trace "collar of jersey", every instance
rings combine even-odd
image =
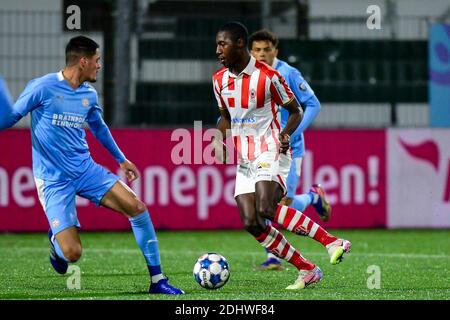
[[[64,77],[61,69],[57,74],[57,77],[59,81],[63,81],[64,79]]]
[[[63,70],[61,70],[57,73],[57,77],[58,81],[65,81],[65,84],[68,86],[74,91],[78,90],[80,88],[85,85],[86,82],[84,82],[81,84],[80,85],[77,89],[73,89],[65,79],[63,75]]]
[[[250,56],[250,60],[246,67],[240,72],[237,76],[228,70],[229,72],[229,76],[235,78],[236,78],[242,75],[243,74],[251,75],[253,72],[255,68],[256,59],[251,55]]]
[[[280,60],[275,57],[274,59],[271,67],[274,69],[276,69],[277,66],[279,62],[279,61]]]

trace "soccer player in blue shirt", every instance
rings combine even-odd
[[[94,135],[116,160],[130,182],[139,178],[139,173],[135,165],[127,159],[116,144],[103,118],[96,91],[89,83],[95,82],[100,68],[100,55],[98,43],[82,35],[71,39],[66,47],[66,67],[59,72],[48,74],[30,81],[12,108],[0,105],[2,115],[0,123],[0,130],[10,127],[31,111],[31,124],[33,169],[38,194],[49,223],[50,262],[57,273],[66,274],[69,263],[80,260],[82,248],[78,230],[80,226],[76,213],[75,200],[76,195],[86,198],[98,205],[109,208],[124,215],[129,219],[136,241],[142,252],[146,261],[150,275],[150,284],[149,293],[170,294],[184,294],[182,290],[172,286],[162,272],[157,238],[147,207],[118,177],[93,161],[85,137],[85,124],[87,124]]]
[[[303,118],[296,130],[291,136],[292,159],[293,159],[289,174],[286,182],[287,186],[287,195],[281,200],[280,204],[286,205],[294,208],[299,211],[303,212],[308,206],[312,205],[322,221],[326,221],[330,218],[331,212],[331,207],[325,198],[325,193],[323,189],[319,184],[313,185],[308,193],[304,194],[296,195],[296,191],[300,177],[302,158],[305,151],[305,145],[303,133],[310,125],[320,112],[321,106],[319,101],[310,86],[304,79],[300,71],[283,61],[277,59],[279,38],[273,33],[264,29],[254,32],[249,38],[249,44],[252,54],[258,61],[262,61],[276,69],[284,78],[304,110]],[[266,250],[268,254],[267,259],[257,268],[261,270],[282,270],[281,260],[277,257]],[[289,115],[288,111],[281,107],[281,128],[285,126]]]

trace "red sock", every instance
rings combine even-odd
[[[270,225],[267,225],[265,231],[259,236],[254,238],[264,247],[267,248],[270,252],[278,257],[283,259],[294,265],[297,269],[310,270],[316,266],[303,257],[287,240],[279,231]]]
[[[282,225],[288,230],[300,235],[307,235],[320,243],[325,246],[338,239],[336,237],[330,234],[324,229],[316,223],[301,212],[289,207],[285,206],[279,205],[275,216],[274,221]]]

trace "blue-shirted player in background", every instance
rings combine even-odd
[[[249,38],[249,44],[252,55],[259,61],[262,61],[276,69],[284,78],[292,91],[304,109],[304,115],[302,120],[295,132],[291,135],[290,142],[291,140],[292,156],[293,160],[287,180],[287,194],[280,203],[294,208],[299,211],[303,212],[309,205],[313,206],[322,221],[326,221],[330,218],[331,212],[331,207],[325,198],[325,193],[323,189],[320,185],[313,185],[308,193],[299,195],[295,194],[298,184],[300,176],[302,159],[305,151],[305,146],[303,133],[317,116],[321,108],[320,103],[313,91],[297,69],[291,66],[285,62],[277,59],[278,49],[278,39],[275,34],[267,30],[260,30],[253,33]],[[268,252],[268,258],[257,268],[261,270],[281,270],[282,266],[279,258]],[[281,112],[281,128],[285,126],[289,114],[286,109],[280,108]]]
[[[135,165],[127,159],[118,147],[102,117],[102,110],[99,106],[97,92],[88,82],[96,82],[97,73],[100,68],[100,54],[98,44],[87,37],[79,36],[70,40],[66,47],[66,66],[62,71],[48,74],[42,77],[30,81],[12,108],[7,105],[1,105],[0,129],[9,128],[31,111],[31,123],[33,170],[39,197],[50,225],[49,237],[50,241],[50,262],[57,273],[66,274],[69,262],[75,262],[81,258],[82,247],[78,231],[80,224],[77,217],[75,202],[76,195],[86,198],[94,203],[111,209],[124,215],[129,219],[136,241],[142,252],[146,261],[150,275],[150,284],[149,293],[174,294],[183,294],[183,291],[170,285],[161,270],[160,256],[156,234],[146,206],[118,177],[94,162],[91,157],[85,137],[85,127],[86,122],[94,135],[116,160],[130,182],[139,178],[139,173]]]

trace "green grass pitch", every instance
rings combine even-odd
[[[321,267],[325,276],[319,284],[299,291],[292,292],[283,289],[297,278],[297,271],[285,262],[285,271],[255,271],[254,269],[265,257],[264,251],[252,237],[243,231],[171,232],[158,232],[163,270],[169,277],[171,283],[184,289],[187,294],[179,297],[148,294],[148,275],[144,261],[131,232],[117,233],[82,233],[83,255],[77,265],[81,271],[81,289],[67,289],[68,275],[62,276],[55,273],[48,262],[48,242],[46,234],[0,234],[0,299],[147,299],[232,300],[236,299],[249,300],[388,299],[450,299],[450,230],[407,230],[399,231],[377,230],[332,230],[333,234],[352,240],[352,250],[340,265],[330,266],[326,250],[312,239],[293,235],[286,231],[283,232],[295,247],[305,256]],[[231,272],[230,280],[225,286],[217,290],[207,290],[200,287],[193,279],[192,270],[197,257],[206,252],[218,252],[228,259]],[[380,288],[368,289],[368,282],[374,284],[374,274],[370,266],[378,266],[380,271]]]

